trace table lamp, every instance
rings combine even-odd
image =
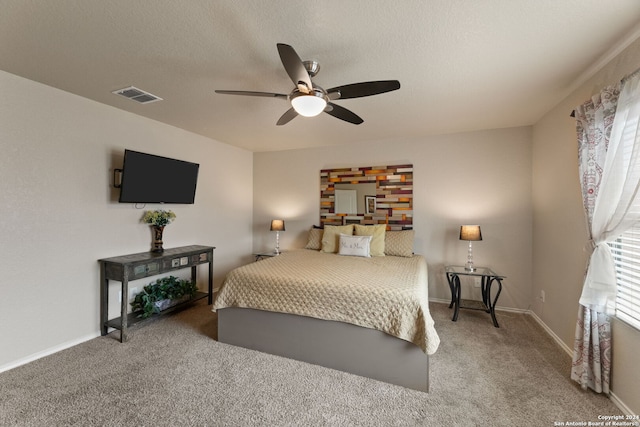
[[[476,269],[473,262],[472,241],[481,241],[482,237],[481,230],[479,225],[462,225],[460,229],[460,233],[459,240],[465,240],[469,242],[468,251],[467,262],[465,265],[465,270],[471,272],[475,271]]]
[[[275,254],[278,255],[280,254],[279,245],[279,232],[281,231],[285,231],[285,227],[284,220],[279,219],[275,219],[271,221],[271,225],[270,230],[272,231],[276,231],[276,241]]]

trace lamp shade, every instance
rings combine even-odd
[[[298,114],[307,117],[311,117],[316,116],[323,112],[327,104],[327,103],[322,94],[318,92],[307,94],[297,94],[291,98],[291,102],[292,106]]]
[[[482,237],[481,230],[479,225],[462,225],[460,229],[460,235],[459,239],[467,241],[481,241]]]
[[[270,230],[273,231],[285,231],[285,225],[284,220],[279,219],[275,219],[271,221],[271,225]]]

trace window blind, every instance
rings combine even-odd
[[[624,233],[614,242],[609,244],[615,261],[617,286],[616,305],[616,317],[635,328],[640,330],[640,223],[636,223],[631,229]]]

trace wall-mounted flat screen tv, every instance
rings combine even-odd
[[[125,151],[120,190],[119,203],[158,203],[181,204],[194,204],[199,166],[200,164],[135,151],[126,149]]]

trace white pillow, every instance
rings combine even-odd
[[[340,234],[339,243],[339,248],[338,255],[344,255],[366,257],[370,257],[370,245],[372,236],[359,236]]]

